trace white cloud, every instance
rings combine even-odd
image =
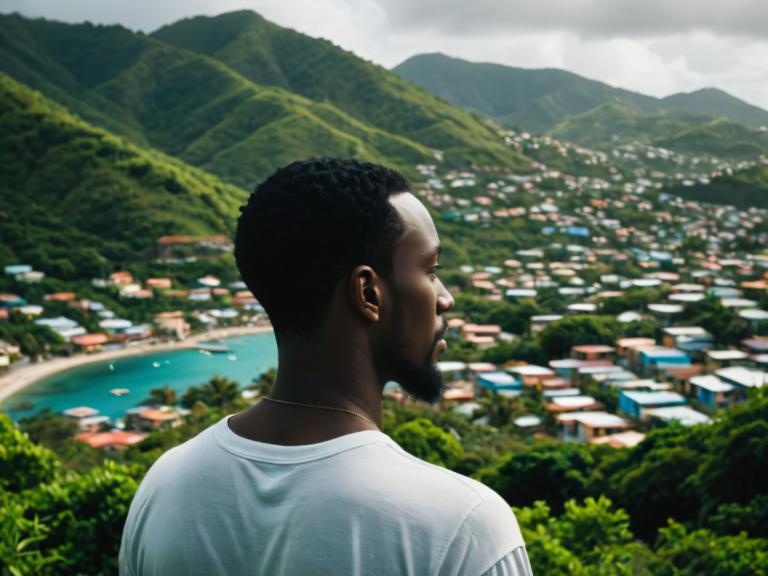
[[[443,31],[454,35],[523,30],[555,30],[572,32],[582,36],[611,37],[684,33],[695,31],[711,31],[717,33],[768,38],[768,3],[762,0],[610,0],[476,0],[469,2],[463,0],[380,0],[394,28],[423,28]]]

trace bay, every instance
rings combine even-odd
[[[238,381],[242,388],[250,385],[252,380],[277,364],[277,350],[273,332],[262,333],[225,339],[229,352],[204,355],[193,349],[143,353],[113,361],[96,362],[53,375],[34,384],[5,400],[0,407],[0,411],[8,413],[14,420],[34,414],[46,408],[55,413],[78,406],[90,406],[113,420],[123,417],[126,410],[148,399],[150,390],[167,385],[176,390],[178,399],[189,387],[202,385],[216,374]],[[109,390],[126,387],[130,392],[124,396],[113,396]],[[25,404],[32,408],[20,410]]]

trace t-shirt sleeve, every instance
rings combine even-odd
[[[533,573],[530,564],[525,547],[520,546],[505,556],[490,569],[484,572],[482,576],[532,576]]]
[[[520,548],[527,564],[523,539],[515,517],[509,505],[495,493],[490,491],[480,503],[468,514],[459,527],[454,538],[448,544],[439,572],[440,576],[481,576],[487,573],[497,574],[491,570],[497,567],[504,568],[510,564],[514,566],[515,558],[506,558]],[[498,574],[520,574],[526,575],[531,572],[498,572]]]

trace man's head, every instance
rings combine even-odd
[[[336,319],[328,314],[345,314],[361,327],[370,345],[371,361],[382,378],[398,380],[407,391],[430,401],[440,395],[440,379],[434,367],[439,338],[443,325],[441,316],[454,302],[434,274],[440,247],[437,234],[426,208],[408,191],[408,182],[402,174],[382,166],[354,160],[314,159],[294,163],[277,171],[257,187],[242,211],[235,240],[235,256],[243,279],[270,316],[279,344],[294,338],[312,338]]]

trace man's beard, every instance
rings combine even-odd
[[[405,358],[404,352],[407,346],[399,342],[396,364],[397,381],[405,392],[417,399],[433,404],[442,398],[445,386],[442,376],[433,360],[435,349],[447,328],[447,324],[444,320],[441,328],[435,336],[429,352],[421,364],[415,364]],[[396,334],[401,335],[402,320],[401,311],[397,309],[398,318]]]
[[[398,378],[398,382],[404,391],[415,398],[433,404],[441,399],[445,388],[445,384],[439,371],[436,366],[432,363],[430,354],[423,365],[415,365],[409,361],[402,359],[397,368]]]

